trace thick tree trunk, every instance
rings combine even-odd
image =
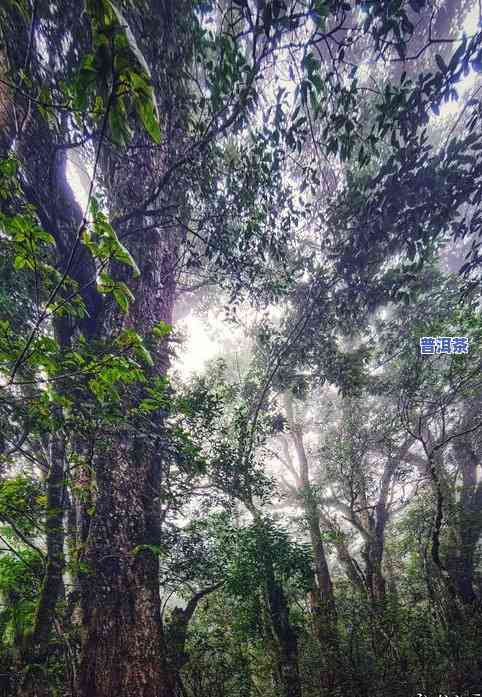
[[[158,556],[146,545],[159,545],[158,500],[159,463],[145,456],[143,444],[132,439],[132,433],[112,433],[111,441],[106,443],[107,455],[96,463],[97,494],[84,559],[88,567],[82,576],[83,635],[79,693],[83,697],[166,697],[173,694],[163,657],[158,574]],[[133,448],[137,448],[138,457],[133,457]]]
[[[79,693],[84,697],[165,697],[173,694],[173,686],[166,672],[159,599],[158,558],[149,546],[159,545],[159,485],[162,447],[158,443],[152,448],[119,425],[102,434],[103,442],[96,442],[92,469],[83,470],[86,488],[95,493],[91,502],[95,510],[77,502],[82,565],[80,576],[83,633]],[[78,239],[82,214],[66,178],[68,126],[62,121],[63,133],[51,132],[48,124],[33,108],[28,120],[22,119],[22,133],[16,144],[17,154],[21,160],[24,189],[45,228],[54,236],[57,245],[59,270],[78,281],[87,311],[83,319],[66,321],[62,328],[65,343],[80,329],[86,338],[106,339],[110,332],[109,318],[122,327],[120,315],[107,317],[95,284],[95,264]],[[174,15],[184,9],[184,3],[163,0],[153,5],[152,25],[161,25],[159,42],[151,41],[164,88],[158,91],[164,101],[161,109],[170,130],[165,139],[168,147],[155,149],[155,167],[149,171],[147,137],[135,153],[137,160],[129,152],[124,158],[125,167],[111,168],[112,160],[104,171],[111,207],[126,214],[142,202],[178,154],[180,126],[179,117],[179,81],[173,76],[182,63],[180,55],[189,51],[176,34],[177,20]],[[179,234],[164,227],[142,229],[145,219],[140,217],[130,226],[132,251],[141,269],[141,277],[133,290],[137,296],[125,324],[142,335],[148,333],[159,320],[171,322],[174,293],[174,275],[180,241]],[[52,550],[53,563],[47,569],[45,588],[39,608],[37,628],[31,644],[36,645],[48,634],[62,576],[56,553]],[[77,31],[82,25],[70,19],[82,10],[80,5],[62,3],[54,8],[58,15],[57,45],[52,46],[52,66],[56,49],[62,52],[61,64],[66,59],[63,39],[74,27]],[[47,533],[50,539],[61,530],[63,512],[60,505],[49,509],[49,519],[58,516],[58,523]],[[157,375],[166,373],[169,356],[164,346],[155,357]],[[4,90],[2,94],[2,118],[11,122],[11,111],[5,101],[11,94]],[[173,196],[171,188],[163,191],[160,206],[180,199]],[[24,50],[14,65],[17,71],[29,57]],[[88,37],[88,31],[81,40],[73,42],[77,50]],[[1,138],[1,148],[9,147],[11,139]]]
[[[166,652],[163,642],[160,610],[159,563],[155,550],[160,541],[160,482],[162,462],[162,442],[148,444],[132,431],[119,426],[104,434],[105,442],[96,446],[94,512],[90,520],[83,561],[88,565],[81,578],[83,618],[83,634],[79,692],[81,697],[169,697],[174,694],[174,681],[166,663]],[[159,232],[155,231],[142,239],[148,247],[138,259],[141,274],[127,321],[129,326],[145,336],[158,321],[171,323],[174,298],[174,281],[169,270],[172,260],[165,248],[165,243]],[[165,374],[169,361],[165,344],[154,356],[155,364],[152,374]]]
[[[368,593],[370,598],[375,605],[379,605],[384,603],[386,595],[386,581],[382,570],[384,546],[384,535],[383,530],[380,536],[376,531],[372,531],[372,539],[365,544],[363,554],[365,562],[365,576]]]
[[[388,497],[393,478],[398,462],[398,458],[388,458],[385,463],[381,481],[380,493],[376,504],[374,513],[369,512],[368,501],[364,495],[363,505],[365,509],[362,514],[363,523],[367,534],[366,542],[363,553],[365,561],[365,576],[368,593],[377,611],[382,610],[386,597],[386,581],[383,570],[383,564],[385,541],[385,529],[389,518]]]
[[[309,528],[310,538],[314,556],[315,564],[315,574],[320,596],[320,600],[327,609],[330,615],[336,615],[331,577],[326,559],[321,533],[320,522],[320,513],[315,501],[305,501],[305,512]]]
[[[154,551],[160,542],[160,483],[164,445],[161,436],[152,435],[149,441],[120,425],[104,432],[104,443],[96,443],[93,465],[96,479],[92,481],[94,512],[89,520],[83,560],[89,568],[81,575],[83,631],[79,692],[80,697],[168,697],[175,693],[173,674],[168,668],[161,623],[158,557]],[[124,269],[114,269],[115,276],[129,283],[135,296],[126,316],[113,308],[107,310],[103,331],[107,337],[125,327],[146,338],[159,321],[171,324],[175,292],[175,267],[180,241],[178,230],[167,225],[142,231],[139,220],[132,222],[130,229],[134,231],[129,246],[141,272],[138,280],[130,278]],[[142,198],[144,183],[128,158],[118,161],[114,158],[104,165],[113,189],[109,192],[113,207]],[[147,371],[151,378],[165,375],[169,366],[169,355],[165,341],[152,352],[154,366]],[[142,385],[132,386],[123,406],[126,412],[144,395]],[[161,431],[162,416],[151,414]],[[143,156],[147,162],[149,150],[142,150]]]
[[[32,632],[25,637],[22,649],[22,666],[42,666],[48,658],[50,636],[53,629],[55,614],[60,597],[63,590],[64,548],[63,494],[65,485],[64,478],[64,443],[62,435],[52,435],[50,469],[46,479],[47,497],[45,526],[47,547],[46,566]],[[40,697],[49,693],[48,682],[42,670],[36,671],[29,670],[22,682],[19,693],[23,697]]]
[[[106,434],[102,454],[96,444],[95,471],[95,510],[90,521],[84,558],[89,568],[82,576],[83,637],[79,697],[171,697],[175,692],[175,675],[169,666],[160,613],[159,561],[154,549],[160,544],[160,484],[165,446],[161,438],[154,435],[149,442],[120,426]],[[176,285],[176,269],[185,232],[174,220],[185,217],[185,190],[180,171],[176,172],[176,181],[166,181],[159,190],[159,197],[148,207],[163,211],[152,218],[131,214],[157,186],[176,161],[185,146],[184,107],[181,67],[190,48],[184,44],[179,14],[189,9],[188,3],[163,0],[152,5],[152,35],[148,44],[140,44],[148,61],[156,67],[156,93],[160,95],[161,127],[166,130],[163,145],[157,148],[138,125],[128,153],[105,147],[100,163],[112,216],[130,218],[117,233],[125,241],[141,272],[136,280],[125,267],[112,269],[112,276],[129,284],[135,297],[126,316],[112,308],[105,313],[103,335],[107,337],[123,328],[131,329],[146,338],[160,320],[171,325]],[[166,375],[169,365],[168,347],[164,343],[152,352],[154,365],[150,372],[151,378]],[[151,414],[161,432],[163,416]],[[143,397],[142,386],[137,386],[137,397]]]

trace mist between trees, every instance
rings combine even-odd
[[[482,475],[481,343],[482,47],[480,4],[458,0],[217,0],[53,0],[2,0],[0,15],[0,693],[4,697],[393,697],[479,694],[482,687]],[[431,336],[468,351],[428,353]]]

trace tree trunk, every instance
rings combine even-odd
[[[264,570],[263,607],[263,618],[265,630],[265,641],[274,663],[274,675],[277,688],[283,697],[301,697],[301,686],[299,670],[298,645],[297,634],[290,622],[288,605],[282,585],[275,577],[275,571],[271,557],[266,552],[268,542],[265,538],[265,529],[262,517],[251,502],[245,502],[256,523],[257,537],[257,550],[259,561]]]
[[[62,435],[52,435],[50,469],[46,479],[47,493],[46,518],[45,522],[47,549],[46,566],[39,599],[34,619],[34,625],[31,634],[26,635],[22,652],[22,666],[37,666],[41,668],[48,658],[50,636],[53,629],[56,608],[63,589],[63,572],[65,563],[64,552],[64,521],[63,496],[65,484],[64,479],[64,443]],[[37,671],[28,670],[22,682],[19,693],[23,697],[35,697],[48,694],[49,689],[45,673],[41,669]]]
[[[305,512],[308,520],[311,542],[315,559],[315,582],[310,595],[310,603],[315,634],[320,644],[322,655],[321,688],[326,689],[333,689],[335,685],[339,653],[336,609],[331,579],[324,551],[321,535],[319,510],[315,502],[306,503]]]
[[[301,688],[298,658],[298,645],[296,633],[290,623],[288,607],[282,585],[269,578],[267,585],[267,599],[270,619],[278,647],[278,672],[280,677],[283,697],[301,697]]]
[[[83,637],[79,692],[82,697],[166,697],[173,694],[173,687],[168,679],[162,644],[158,571],[158,557],[147,545],[159,545],[158,498],[152,493],[158,490],[159,463],[144,455],[142,443],[132,439],[132,433],[116,432],[106,445],[108,454],[96,462],[97,493],[84,560],[88,567],[82,574]],[[138,456],[133,458],[133,448],[137,448]]]
[[[469,444],[462,441],[454,444],[453,449],[458,462],[462,470],[462,486],[458,508],[456,538],[456,549],[452,549],[452,553],[447,568],[463,604],[469,607],[477,603],[478,599],[474,589],[475,550],[482,530],[482,482],[477,482],[478,457]]]
[[[308,527],[315,565],[313,587],[309,595],[314,631],[321,648],[322,662],[320,678],[322,689],[333,689],[339,657],[336,608],[331,577],[324,549],[320,525],[320,511],[311,486],[309,464],[304,445],[302,429],[295,421],[292,394],[285,393],[285,410],[293,444],[296,452],[299,470],[298,477],[298,495]]]
[[[174,676],[168,665],[160,611],[159,562],[155,549],[160,543],[160,483],[165,445],[161,436],[146,440],[118,425],[105,435],[102,453],[97,443],[95,462],[95,510],[91,518],[84,559],[89,568],[82,576],[83,631],[80,688],[80,697],[171,697],[175,691]],[[156,93],[160,95],[161,126],[166,130],[163,146],[156,147],[139,125],[127,153],[105,147],[100,163],[112,216],[130,218],[117,231],[126,243],[140,270],[137,280],[125,268],[112,268],[112,276],[129,284],[135,297],[126,316],[114,308],[106,309],[102,337],[108,337],[125,326],[146,338],[160,320],[171,325],[176,286],[176,268],[185,233],[175,219],[185,218],[185,189],[180,171],[160,188],[158,198],[148,207],[167,212],[155,215],[155,225],[142,215],[142,204],[176,162],[185,145],[185,103],[181,77],[181,67],[190,48],[185,44],[180,13],[189,11],[189,3],[162,0],[151,5],[152,31],[159,39],[140,46],[150,63],[156,66]],[[148,371],[151,378],[167,375],[169,355],[165,342],[152,351],[154,366]],[[161,433],[163,416],[151,414]],[[143,397],[143,386],[137,386],[137,398]],[[126,411],[132,405],[130,394],[125,405]],[[139,206],[141,213],[131,215]]]
[[[181,685],[180,671],[190,658],[186,650],[186,643],[189,624],[194,614],[199,603],[202,599],[222,586],[224,582],[220,582],[208,588],[202,590],[194,594],[190,599],[185,608],[175,607],[172,612],[169,622],[165,628],[165,635],[168,660],[168,668],[172,674],[172,679],[176,685]]]
[[[87,570],[81,576],[83,619],[83,634],[79,692],[81,697],[169,697],[174,694],[174,680],[167,666],[161,625],[159,579],[159,561],[155,551],[160,541],[160,484],[163,441],[155,436],[149,444],[134,431],[119,426],[104,434],[105,442],[96,446],[97,454],[94,459],[95,481],[94,511],[90,521],[83,561],[87,563]],[[164,238],[157,230],[143,236],[142,241],[148,248],[148,253],[136,254],[141,273],[127,320],[128,325],[142,335],[147,335],[157,321],[171,323],[175,284],[169,269],[173,260],[166,251]],[[153,356],[155,365],[150,372],[151,376],[165,374],[170,363],[165,343]],[[122,319],[114,314],[114,325],[119,325]],[[130,397],[124,408],[131,407]],[[161,416],[156,418],[161,428]],[[136,396],[142,396],[142,387]]]
[[[355,590],[365,597],[367,594],[367,590],[364,577],[358,564],[350,554],[350,553],[345,541],[335,541],[335,546],[339,563],[342,565]]]
[[[14,128],[14,119],[13,102],[11,90],[5,83],[9,81],[8,64],[6,51],[0,48],[0,141],[0,159],[3,159],[8,153],[13,138]]]
[[[160,543],[160,483],[164,445],[161,436],[153,435],[149,442],[120,425],[104,432],[104,444],[97,443],[94,460],[95,482],[94,512],[90,520],[83,559],[89,567],[81,576],[83,619],[83,634],[79,692],[81,697],[167,697],[174,694],[174,683],[167,665],[161,625],[158,557],[153,550]],[[171,325],[175,291],[174,271],[180,240],[177,230],[161,227],[142,231],[138,220],[133,220],[128,230],[136,230],[130,239],[130,250],[142,272],[137,280],[128,277],[124,269],[114,269],[115,278],[129,282],[135,297],[126,316],[113,308],[107,309],[103,333],[107,336],[125,326],[146,338],[160,320]],[[109,193],[113,209],[142,198],[144,183],[128,158],[109,159],[104,164],[112,189]],[[152,352],[154,366],[147,372],[151,378],[167,374],[169,355],[165,341]],[[142,385],[131,388],[123,406],[126,412],[144,395]],[[162,416],[150,415],[162,431]],[[149,150],[142,150],[143,158],[147,160]]]

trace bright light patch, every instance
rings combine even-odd
[[[91,174],[86,165],[80,158],[74,149],[71,150],[67,159],[66,173],[68,181],[80,206],[85,210],[87,204],[89,185],[90,187],[90,178]]]
[[[466,34],[470,35],[474,34],[478,32],[480,27],[480,12],[479,3],[475,2],[470,10],[467,14],[463,26],[463,30]]]
[[[207,362],[219,354],[220,350],[219,344],[212,340],[206,329],[206,321],[194,316],[188,318],[178,323],[178,327],[187,334],[187,340],[180,354],[180,356],[174,363],[174,368],[180,371],[186,377],[193,374],[202,372]]]
[[[454,86],[458,94],[458,99],[454,101],[445,102],[441,104],[438,118],[442,118],[442,119],[456,115],[464,105],[464,98],[476,84],[478,76],[473,70],[466,77],[461,80],[461,82]]]

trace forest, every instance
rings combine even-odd
[[[482,4],[474,0],[0,0],[0,697],[480,697],[482,690]]]

